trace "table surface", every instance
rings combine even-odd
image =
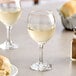
[[[17,76],[61,76],[59,75],[66,76],[76,76],[76,62],[72,62],[70,58],[71,56],[70,52],[72,51],[71,48],[71,43],[73,36],[73,32],[71,31],[66,31],[62,25],[59,14],[58,13],[56,10],[60,7],[63,2],[56,2],[54,3],[50,3],[46,4],[48,3],[41,4],[37,6],[29,5],[29,7],[24,6],[23,8],[22,6],[22,14],[20,18],[16,24],[14,24],[11,34],[11,37],[15,44],[16,43],[17,43],[19,47],[18,49],[5,51],[0,49],[0,54],[5,56],[9,58],[12,64],[16,65],[19,71]],[[52,64],[52,70],[45,72],[38,72],[30,70],[30,68],[29,68],[31,64],[36,62],[37,60],[38,62],[39,52],[39,51],[37,43],[32,40],[28,34],[26,27],[27,25],[27,16],[30,11],[30,10],[37,9],[42,8],[46,10],[53,10],[55,16],[56,22],[56,31],[54,35],[47,43],[44,48],[44,61],[48,61],[47,62]],[[0,44],[6,40],[6,30],[5,26],[1,23],[0,24]],[[27,4],[26,2],[24,5]]]

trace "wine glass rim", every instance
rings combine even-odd
[[[31,14],[40,15],[40,14],[45,15],[52,14],[53,16],[53,11],[47,10],[33,10],[30,12]]]

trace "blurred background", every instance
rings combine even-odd
[[[29,6],[35,4],[39,4],[37,5],[43,4],[47,4],[53,2],[62,2],[63,1],[64,2],[69,0],[20,0],[24,3],[26,3],[25,6]]]

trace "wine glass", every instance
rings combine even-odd
[[[11,31],[12,28],[14,24],[18,19],[19,18],[21,13],[21,9],[20,0],[4,0],[0,2],[0,20],[5,26],[7,30],[7,39],[4,43],[0,45],[0,48],[4,50],[8,50],[18,48],[18,46],[12,42],[10,35]]]
[[[55,26],[56,28],[55,23],[55,19],[52,11],[39,10],[35,10],[31,12],[30,12],[27,19],[27,28],[28,32],[32,39],[38,43],[40,50],[39,61],[36,63],[31,65],[31,69],[33,70],[40,71],[47,71],[51,69],[52,67],[52,65],[45,62],[44,63],[43,56],[43,50],[44,46],[47,42],[53,35],[55,31]]]

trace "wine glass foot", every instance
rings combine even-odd
[[[37,62],[39,63],[32,64],[30,68],[35,71],[42,71],[40,72],[48,71],[52,69],[52,65],[50,64],[45,63],[41,63]]]
[[[12,43],[12,40],[10,44],[8,41],[6,41],[0,45],[0,48],[3,50],[13,50],[18,48],[18,46],[16,44]]]

